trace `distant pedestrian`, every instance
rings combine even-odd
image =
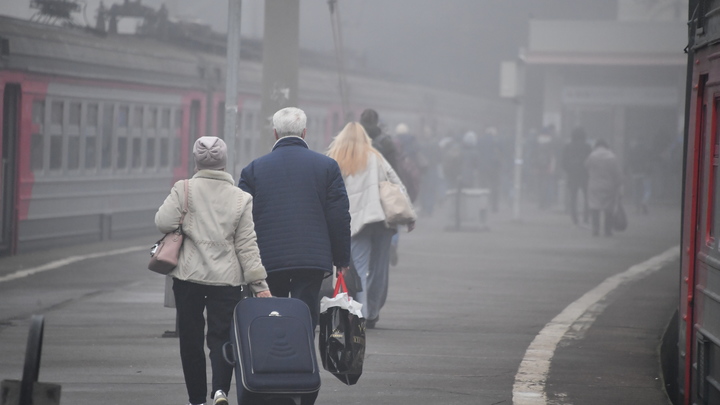
[[[374,109],[365,109],[361,114],[360,123],[372,141],[372,146],[380,152],[388,163],[397,171],[398,157],[397,158],[398,152],[392,137],[388,134],[383,132],[379,125],[379,115]]]
[[[653,180],[654,170],[660,159],[656,152],[652,142],[648,142],[643,138],[638,139],[636,138],[631,140],[631,144],[629,150],[629,154],[628,164],[633,184],[633,195],[637,212],[647,214],[649,210],[649,203],[653,193]]]
[[[201,137],[194,144],[193,151],[197,171],[188,184],[188,211],[183,221],[182,230],[185,236],[177,267],[171,272],[176,308],[181,360],[190,404],[204,404],[207,396],[207,383],[204,341],[206,320],[202,312],[207,311],[207,343],[212,370],[212,391],[215,405],[226,405],[234,368],[224,360],[222,346],[228,340],[233,310],[241,298],[243,284],[247,284],[257,297],[270,297],[266,280],[266,272],[260,259],[252,215],[253,204],[251,196],[235,187],[232,176],[224,171],[227,159],[227,149],[223,140],[216,137]],[[154,223],[162,234],[178,229],[186,195],[183,181],[177,181],[156,214]]]
[[[412,201],[415,202],[420,193],[420,187],[423,173],[427,169],[428,161],[424,155],[416,135],[410,131],[409,125],[401,123],[396,126],[394,140],[396,146],[397,166],[393,167],[405,186]]]
[[[386,179],[394,184],[403,184],[391,166],[373,146],[362,125],[356,122],[351,122],[336,136],[329,146],[328,155],[337,161],[342,173],[350,200],[352,247],[352,259],[362,283],[363,291],[357,294],[356,299],[363,304],[363,314],[367,319],[366,326],[373,329],[379,320],[380,311],[384,305],[387,297],[389,285],[389,272],[391,239],[397,230],[387,225],[379,194],[379,183]],[[413,231],[415,223],[408,225],[408,231]]]
[[[588,202],[592,220],[592,232],[593,236],[598,236],[600,231],[600,214],[603,213],[604,224],[603,228],[605,236],[612,236],[612,219],[613,211],[618,201],[621,188],[621,172],[619,162],[616,156],[610,149],[607,143],[603,140],[599,140],[585,162],[588,172]]]
[[[391,136],[383,131],[379,126],[379,115],[375,110],[367,108],[361,114],[360,123],[372,141],[372,145],[376,150],[380,152],[385,159],[398,174],[400,169],[400,154],[395,142]],[[399,234],[396,233],[392,238],[390,251],[391,263],[393,266],[397,265],[399,258]]]
[[[478,166],[480,187],[490,191],[490,206],[493,212],[498,212],[501,189],[501,177],[503,170],[503,166],[507,166],[507,162],[504,161],[505,154],[500,141],[497,129],[494,127],[488,127],[482,135],[477,139],[477,152],[479,156]]]
[[[556,174],[557,158],[556,144],[553,128],[549,126],[544,128],[538,135],[536,140],[534,161],[535,165],[537,183],[538,203],[540,209],[549,209],[556,200],[556,183],[557,179]]]
[[[582,193],[583,203],[583,222],[587,224],[589,220],[588,193],[587,189],[588,183],[588,172],[585,163],[593,148],[587,143],[585,129],[578,127],[572,131],[570,142],[564,148],[562,154],[562,165],[566,174],[567,184],[567,190],[569,194],[569,206],[571,218],[574,224],[578,225],[578,219],[577,200],[578,192]]]
[[[441,173],[440,165],[441,153],[440,147],[438,142],[434,137],[432,130],[428,127],[425,127],[420,140],[420,153],[423,157],[425,161],[425,168],[422,173],[419,201],[421,208],[421,215],[429,217],[433,215],[434,208],[438,199],[440,191]]]

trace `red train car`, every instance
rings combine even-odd
[[[692,0],[690,4],[690,13],[688,59],[688,82],[686,118],[681,272],[681,286],[679,308],[679,372],[678,379],[679,393],[678,404],[720,404],[720,170],[720,13],[720,0]]]

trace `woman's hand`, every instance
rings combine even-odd
[[[264,290],[266,291],[262,291],[255,294],[255,297],[262,298],[268,298],[272,297],[270,290]]]

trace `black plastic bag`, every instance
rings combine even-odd
[[[362,373],[365,349],[365,319],[357,315],[358,310],[353,308],[351,301],[346,293],[338,293],[338,289],[342,284],[344,288],[344,281],[340,273],[333,299],[323,298],[323,301],[327,301],[323,307],[327,307],[320,313],[319,324],[320,328],[319,337],[319,350],[323,367],[346,385],[354,385],[359,379]]]

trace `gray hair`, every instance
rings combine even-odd
[[[303,110],[293,107],[289,107],[277,111],[273,116],[273,126],[279,138],[289,136],[301,136],[306,127],[307,117]]]

